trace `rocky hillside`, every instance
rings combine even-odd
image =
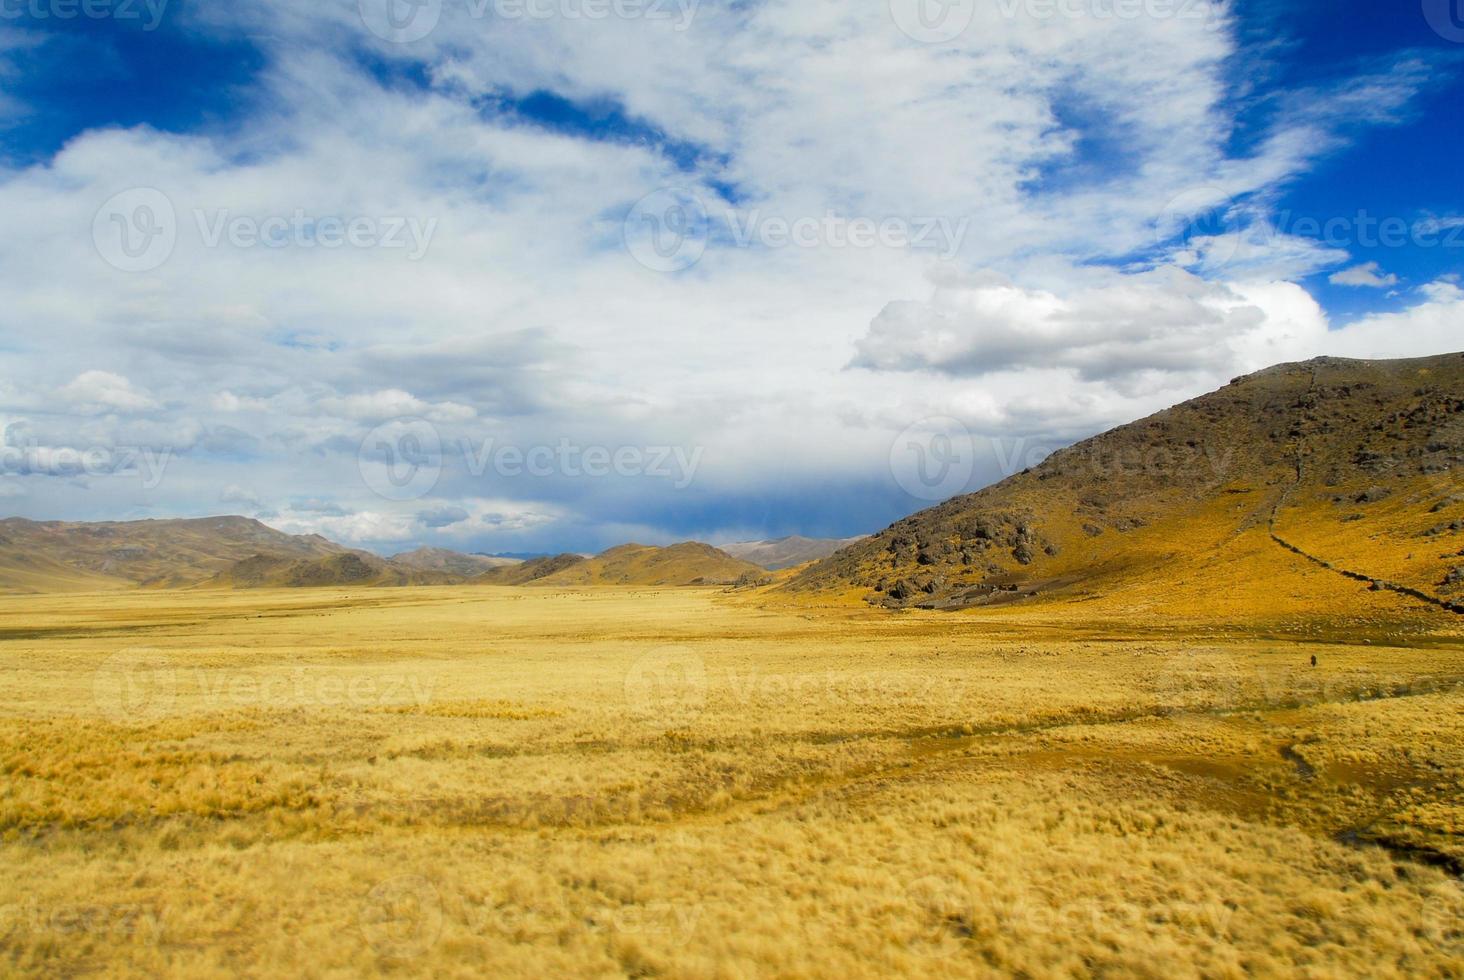
[[[1222,389],[1056,453],[1040,465],[1003,482],[909,517],[799,574],[790,589],[860,589],[878,605],[947,608],[1023,601],[1037,595],[1085,602],[1119,600],[1152,608],[1229,605],[1241,611],[1316,611],[1341,602],[1382,600],[1436,610],[1464,599],[1464,354],[1412,360],[1356,361],[1330,358],[1279,366],[1236,380]]]

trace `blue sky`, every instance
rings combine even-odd
[[[621,542],[868,533],[943,496],[992,482],[1059,446],[1213,388],[1240,372],[1314,355],[1410,356],[1462,348],[1464,16],[1445,1],[1366,3],[957,0],[936,36],[923,36],[912,0],[864,5],[676,0],[595,19],[579,0],[542,0],[526,18],[501,1],[434,0],[407,19],[409,38],[382,36],[387,0],[114,2],[67,20],[65,0],[12,0],[0,7],[0,338],[0,510],[34,518],[111,519],[238,512],[389,553],[422,544],[491,551],[593,550]],[[918,470],[918,456],[949,445],[955,462],[933,483]]]

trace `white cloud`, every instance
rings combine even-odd
[[[1464,289],[1452,281],[1440,280],[1422,287],[1420,301],[1401,312],[1371,316],[1349,324],[1328,336],[1324,349],[1328,353],[1340,356],[1367,358],[1387,358],[1421,356],[1464,350]]]
[[[435,422],[461,422],[473,419],[477,413],[473,407],[451,402],[430,404],[400,389],[390,389],[370,393],[320,399],[318,405],[323,411],[342,418],[376,421],[412,416],[419,416]]]
[[[1389,288],[1398,284],[1399,280],[1396,275],[1383,273],[1378,262],[1368,262],[1339,271],[1329,277],[1329,282],[1334,285],[1376,288]]]
[[[252,491],[231,483],[224,487],[219,496],[219,502],[227,504],[242,504],[251,510],[259,510],[263,508],[263,504],[259,496]]]
[[[439,545],[468,547],[475,537],[486,533],[509,534],[545,527],[565,517],[564,511],[551,507],[530,505],[510,500],[466,499],[453,501],[435,500],[404,503],[391,509],[372,507],[343,512],[334,507],[295,506],[271,517],[267,523],[291,534],[320,534],[330,539],[357,546],[382,545],[411,540],[429,540]],[[454,521],[445,524],[439,517],[446,512],[453,512]]]
[[[1112,274],[1097,284],[1071,290],[1062,296],[1048,290],[1023,288],[988,276],[940,284],[929,301],[892,303],[873,322],[860,343],[854,366],[884,371],[932,371],[967,378],[1019,370],[1069,369],[1083,379],[1129,383],[1137,376],[1159,373],[1213,377],[1306,352],[1325,331],[1325,324],[1313,302],[1300,318],[1294,309],[1298,288],[1267,289],[1207,282],[1179,269],[1171,268],[1136,275]]]
[[[219,413],[256,412],[267,411],[270,407],[269,400],[247,396],[241,396],[229,391],[221,391],[211,397],[208,404],[211,409]]]
[[[143,412],[159,407],[151,396],[136,387],[125,377],[105,371],[93,370],[82,373],[56,393],[75,410],[82,413],[98,413],[110,411],[131,412]]]

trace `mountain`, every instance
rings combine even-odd
[[[390,587],[457,584],[464,579],[450,572],[405,568],[367,553],[351,551],[312,559],[295,559],[273,555],[257,555],[240,562],[204,583],[211,587],[244,589],[259,588],[305,588],[351,586]]]
[[[90,523],[38,522],[17,518],[0,520],[0,589],[8,591],[69,591],[139,586],[176,587],[201,583],[257,553],[300,559],[313,559],[341,553],[347,550],[317,535],[292,536],[243,517],[215,517],[201,519]]]
[[[1464,353],[1414,360],[1360,361],[1327,358],[1275,367],[1234,381],[1225,388],[1056,453],[1038,466],[981,491],[918,513],[802,572],[787,586],[793,590],[859,588],[880,605],[949,608],[1043,599],[1084,602],[1088,610],[1180,611],[1225,609],[1244,614],[1334,612],[1351,606],[1419,610],[1464,603]]]
[[[840,539],[814,539],[798,536],[792,536],[774,540],[743,542],[720,545],[720,550],[733,557],[759,566],[770,571],[790,568],[827,557],[865,538],[859,537]]]
[[[726,585],[763,579],[766,571],[758,566],[735,558],[707,544],[688,542],[667,547],[657,547],[629,544],[613,548],[593,558],[572,562],[533,581],[536,585],[577,587],[603,585],[665,586]]]
[[[98,574],[64,564],[46,556],[28,554],[8,548],[5,541],[0,540],[0,593],[40,593],[101,591],[136,587],[134,583],[119,578]]]
[[[441,548],[423,547],[411,552],[396,555],[388,560],[391,565],[406,571],[424,571],[441,572],[466,578],[478,575],[493,569],[512,567],[522,564],[519,560],[472,554],[465,554]]]
[[[574,554],[562,554],[556,556],[536,558],[514,565],[500,567],[482,574],[472,580],[477,584],[511,586],[519,586],[533,584],[586,561],[586,556]]]

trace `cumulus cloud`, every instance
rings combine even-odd
[[[229,504],[241,504],[252,510],[259,510],[263,508],[263,503],[257,494],[237,485],[231,484],[224,487],[219,496],[220,503]]]
[[[563,512],[551,507],[534,506],[512,501],[478,499],[452,502],[438,501],[425,510],[414,510],[406,506],[370,506],[348,512],[333,508],[310,509],[300,505],[294,505],[274,515],[269,523],[291,533],[313,533],[356,546],[384,546],[409,541],[425,541],[470,549],[477,536],[487,533],[512,534],[543,527],[563,518]]]
[[[58,397],[68,403],[73,410],[83,414],[102,413],[110,411],[129,412],[142,412],[157,408],[157,404],[151,396],[136,387],[125,377],[107,371],[91,370],[82,373],[57,391]]]
[[[376,421],[411,416],[420,416],[437,422],[460,422],[474,418],[477,413],[472,406],[448,402],[430,404],[398,388],[341,397],[322,398],[318,404],[321,410],[340,417],[359,420]]]
[[[466,509],[458,506],[443,506],[417,513],[417,519],[424,527],[439,529],[448,527],[468,521],[471,515]]]
[[[1329,282],[1334,285],[1375,288],[1389,288],[1399,284],[1397,275],[1383,273],[1378,262],[1367,262],[1340,271],[1329,276]]]
[[[1097,283],[1060,295],[1049,290],[1026,288],[988,276],[939,284],[930,300],[895,302],[883,310],[858,344],[853,366],[882,371],[931,371],[965,378],[1018,370],[1068,369],[1084,380],[1130,381],[1136,376],[1152,373],[1205,374],[1230,371],[1254,359],[1256,350],[1268,356],[1302,351],[1325,332],[1325,324],[1316,315],[1298,319],[1284,311],[1286,297],[1203,280],[1183,270],[1171,267],[1134,275],[1114,274]]]
[[[1464,290],[1454,281],[1440,280],[1421,287],[1417,301],[1413,305],[1399,312],[1370,316],[1351,323],[1329,335],[1324,345],[1326,352],[1340,356],[1371,358],[1419,356],[1464,350],[1464,332],[1460,329],[1464,320]]]

